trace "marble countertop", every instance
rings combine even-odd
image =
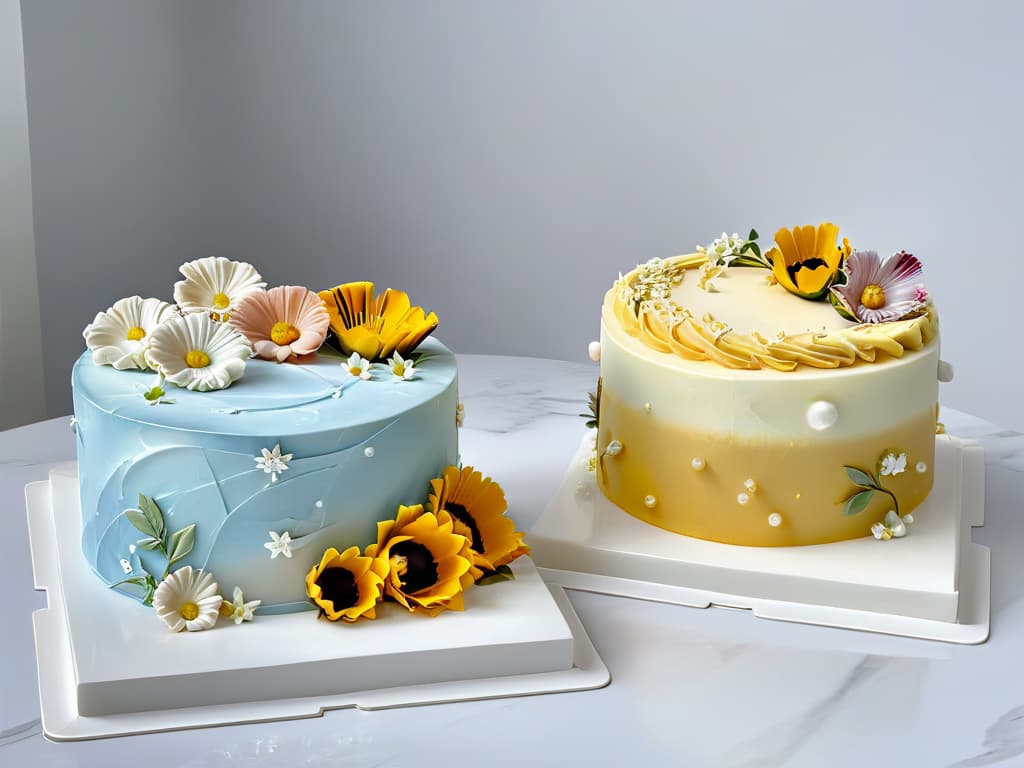
[[[61,744],[48,743],[40,734],[31,613],[44,605],[44,596],[33,589],[23,496],[25,483],[45,478],[51,464],[74,458],[74,441],[66,417],[0,433],[0,499],[6,528],[0,540],[0,576],[7,588],[0,646],[0,764],[7,766],[263,766],[394,766],[474,763],[487,766],[648,764],[748,768],[768,767],[929,766],[956,768],[1024,765],[1024,565],[1024,518],[1017,513],[1024,490],[1024,437],[954,410],[942,411],[949,433],[978,440],[986,448],[986,526],[974,531],[974,540],[992,549],[992,620],[990,641],[980,646],[963,646],[760,620],[745,611],[716,608],[702,610],[580,592],[568,594],[613,677],[610,686],[595,691],[379,711],[330,711],[320,718]],[[596,366],[535,359],[466,355],[459,358],[466,422],[461,434],[463,460],[485,469],[503,484],[520,528],[529,528],[555,490],[585,428],[579,414],[597,378]]]

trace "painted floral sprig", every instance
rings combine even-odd
[[[126,518],[144,537],[135,543],[139,549],[150,551],[159,551],[167,561],[161,579],[157,579],[143,568],[142,573],[130,576],[112,585],[114,587],[124,584],[130,584],[141,587],[144,591],[143,604],[150,606],[159,583],[166,579],[172,566],[187,557],[194,547],[196,526],[195,522],[172,533],[167,529],[163,515],[155,501],[149,497],[139,493],[139,507],[123,511]]]
[[[844,469],[849,478],[860,490],[855,492],[845,500],[845,515],[851,515],[856,514],[864,510],[870,502],[875,492],[880,492],[887,495],[892,499],[894,506],[894,511],[899,517],[899,505],[898,500],[894,493],[882,486],[880,478],[884,476],[894,476],[905,472],[907,460],[906,453],[893,450],[887,450],[881,455],[877,463],[877,474],[873,474],[856,467],[845,465]]]

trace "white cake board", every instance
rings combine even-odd
[[[933,493],[914,513],[915,522],[905,538],[879,542],[872,537],[824,545],[779,548],[733,546],[686,537],[651,526],[623,512],[603,496],[586,464],[592,454],[593,434],[587,433],[558,491],[528,535],[533,557],[547,581],[564,587],[703,608],[715,605],[749,609],[758,617],[966,644],[980,644],[988,638],[990,619],[990,549],[971,541],[971,528],[984,524],[984,455],[981,446],[946,436],[937,437]]]
[[[591,689],[606,685],[610,678],[564,593],[557,585],[548,590],[530,559],[522,558],[514,563],[515,580],[472,589],[465,594],[466,610],[430,618],[411,614],[393,605],[380,605],[377,619],[350,625],[317,620],[315,611],[261,617],[239,626],[223,619],[212,629],[197,633],[170,633],[149,609],[105,587],[87,566],[80,550],[80,515],[76,466],[70,463],[52,471],[49,480],[26,486],[29,530],[36,588],[47,591],[48,607],[33,613],[42,727],[47,738],[63,741],[228,724],[319,716],[327,709],[353,707],[371,709]]]

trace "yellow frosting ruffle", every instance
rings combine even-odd
[[[923,315],[887,323],[852,325],[846,329],[821,333],[802,333],[768,338],[757,332],[741,333],[707,315],[698,319],[687,309],[665,299],[636,302],[635,297],[636,270],[619,279],[613,288],[613,311],[620,326],[628,334],[639,339],[650,348],[694,361],[708,361],[733,369],[793,371],[800,365],[825,369],[851,366],[859,361],[874,363],[879,355],[900,358],[906,350],[919,350],[938,335],[938,319],[934,308],[930,303]],[[708,260],[704,254],[691,254],[664,261],[669,268],[694,269]]]

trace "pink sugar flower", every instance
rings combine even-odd
[[[280,362],[293,361],[299,356],[313,353],[323,344],[331,321],[321,298],[315,293],[301,286],[279,286],[264,292],[254,293],[244,298],[230,315],[229,322],[252,342],[255,353],[259,357]]]
[[[921,262],[912,254],[902,251],[883,261],[875,251],[858,251],[851,254],[846,261],[845,270],[848,279],[845,284],[832,286],[831,291],[853,320],[865,323],[879,323],[899,320],[920,312],[926,305],[928,293],[923,282]]]

